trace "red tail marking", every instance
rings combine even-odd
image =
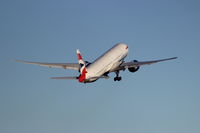
[[[78,60],[82,60],[82,57],[79,52],[77,55],[78,56]]]
[[[86,74],[87,72],[86,68],[84,68],[80,76],[79,77],[79,82],[84,82],[86,78]]]

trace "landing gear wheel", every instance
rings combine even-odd
[[[114,81],[119,81],[123,78],[119,77],[119,71],[116,71],[116,78],[115,76]]]
[[[120,77],[116,77],[115,76],[114,81],[119,81],[123,78]]]

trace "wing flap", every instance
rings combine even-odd
[[[52,63],[38,62],[34,62],[19,60],[15,60],[18,62],[20,62],[28,64],[33,64],[41,66],[44,66],[52,68],[59,68],[68,69],[79,70],[79,66],[80,67],[78,63]]]

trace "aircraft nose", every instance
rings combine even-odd
[[[118,43],[116,46],[121,48],[122,49],[128,50],[128,45],[124,43]]]
[[[116,45],[119,45],[125,47],[127,50],[128,46],[128,45],[124,43],[119,43]]]
[[[128,45],[123,43],[124,44],[122,44],[125,49],[128,49]]]
[[[128,45],[127,46],[126,44],[125,49],[128,49]]]

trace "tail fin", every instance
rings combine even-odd
[[[84,82],[84,81],[86,77],[87,69],[86,68],[86,64],[82,57],[80,52],[78,48],[77,51],[78,62],[80,66],[80,75],[78,79],[79,79],[79,82]]]
[[[85,63],[83,59],[79,50],[80,49],[77,49],[77,53],[78,61],[79,65],[83,64],[84,66]]]

